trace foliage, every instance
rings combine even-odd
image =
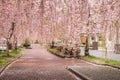
[[[24,47],[29,48],[31,46],[30,41],[30,39],[28,38],[26,38],[25,43],[23,45]]]
[[[39,41],[37,40],[36,39],[35,44],[39,44]]]
[[[19,41],[23,43],[26,38],[26,36],[30,37],[31,41],[32,39],[34,43],[36,41],[34,40],[39,40],[40,43],[48,42],[49,43],[53,41],[51,40],[57,39],[61,40],[67,44],[68,41],[70,41],[77,44],[81,43],[80,36],[80,34],[85,33],[88,31],[88,33],[93,33],[95,34],[100,33],[105,34],[110,33],[109,36],[114,36],[116,35],[115,30],[116,23],[117,21],[118,23],[120,14],[119,13],[119,8],[120,2],[119,2],[116,0],[112,0],[110,4],[108,0],[98,0],[94,1],[86,0],[7,0],[0,0],[0,34],[2,34],[2,38],[3,37],[7,36],[10,29],[11,23],[15,21],[16,26],[14,31],[14,35],[17,35],[18,42]],[[110,40],[115,42],[115,41],[114,39]]]

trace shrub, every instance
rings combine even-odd
[[[39,44],[39,41],[37,40],[36,39],[35,44]]]
[[[22,45],[26,48],[29,48],[31,46],[30,41],[28,38],[24,41],[26,42]]]

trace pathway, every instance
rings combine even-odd
[[[81,80],[76,77],[76,76],[69,72],[66,68],[68,66],[92,66],[92,65],[83,61],[79,59],[63,59],[55,56],[46,51],[46,49],[45,49],[39,45],[32,45],[32,49],[26,49],[23,54],[22,57],[17,60],[7,67],[4,72],[0,75],[0,80]]]

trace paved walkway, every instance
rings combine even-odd
[[[32,45],[32,49],[29,49],[25,50],[21,58],[17,60],[6,68],[6,69],[0,76],[0,80],[81,80],[79,79],[68,71],[66,68],[68,66],[94,66],[90,64],[83,61],[79,59],[63,59],[55,56],[46,51],[46,49],[45,49],[39,45]]]
[[[105,51],[103,50],[90,50],[90,55],[97,56],[95,57],[105,58]],[[113,60],[120,61],[120,54],[115,54],[114,51],[108,51],[107,58]],[[84,54],[84,50],[85,49],[81,48],[82,52],[80,53]]]
[[[120,80],[120,69],[116,69],[111,67],[105,66],[95,65],[97,66],[87,66],[81,67],[83,66],[78,66],[70,67],[70,70],[71,68],[74,72],[86,77],[88,78],[86,79],[93,80]]]

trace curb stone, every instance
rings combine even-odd
[[[52,54],[61,58],[71,58],[71,57],[66,57],[67,56],[59,55],[60,54],[52,53],[52,52],[50,52]],[[48,51],[49,52],[49,51]]]
[[[77,59],[81,59],[78,57],[69,56],[70,57],[64,56],[64,55],[59,55],[60,54],[52,53],[52,52],[49,53],[53,54],[53,55],[60,57],[60,58],[77,58]],[[49,52],[49,51],[48,51]]]
[[[65,56],[60,55],[50,52],[51,53],[56,56],[60,57],[61,58],[65,58]]]
[[[93,80],[83,74],[78,72],[78,71],[71,69],[73,68],[68,67],[67,69],[78,77],[82,79],[83,80]]]

